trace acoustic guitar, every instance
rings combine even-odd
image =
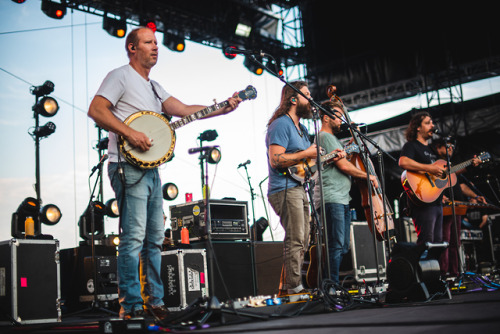
[[[403,170],[401,177],[402,184],[405,191],[416,204],[423,203],[431,203],[438,199],[444,189],[451,185],[452,186],[456,185],[457,179],[456,172],[472,164],[473,159],[470,159],[454,166],[450,168],[450,173],[447,169],[447,161],[440,159],[433,163],[446,169],[445,173],[441,177],[437,177],[426,172],[422,173]],[[483,162],[487,161],[491,157],[489,153],[483,151],[478,158]]]

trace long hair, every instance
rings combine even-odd
[[[291,100],[292,97],[298,98],[298,93],[293,89],[287,85],[285,85],[282,90],[280,104],[275,111],[269,121],[267,125],[268,126],[275,120],[279,117],[287,113],[290,109],[292,105]],[[303,81],[295,81],[290,84],[295,88],[300,90],[303,86],[308,86],[307,82]]]
[[[418,130],[417,130],[421,125],[422,122],[425,117],[431,117],[429,113],[425,111],[421,111],[413,115],[413,116],[410,121],[409,125],[405,132],[405,136],[407,141],[413,141],[417,139],[417,134]]]

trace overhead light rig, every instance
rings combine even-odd
[[[293,66],[305,64],[304,48],[303,43],[297,43],[283,36],[278,36],[280,25],[282,30],[286,29],[286,22],[283,22],[283,12],[294,8],[298,10],[299,0],[291,1],[268,1],[264,5],[241,0],[224,0],[213,2],[202,0],[180,1],[138,0],[98,0],[90,2],[86,0],[60,0],[65,7],[95,15],[119,18],[128,25],[149,25],[157,31],[169,35],[164,42],[165,46],[174,51],[183,52],[187,40],[220,49],[224,52],[226,47],[233,46],[240,49],[253,50],[260,50],[271,55],[278,60],[281,69]],[[108,22],[106,31],[115,37],[121,37],[115,27]],[[44,2],[54,3],[54,1],[44,0]],[[282,35],[286,34],[281,30]]]

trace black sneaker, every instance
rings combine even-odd
[[[146,314],[155,318],[161,321],[164,321],[171,314],[170,312],[165,305],[160,305],[162,306],[157,306],[149,307],[145,309]]]
[[[138,318],[145,318],[146,316],[146,312],[142,309],[137,309],[125,314],[123,318],[124,320],[128,320]]]

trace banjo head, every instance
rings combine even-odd
[[[172,129],[167,119],[161,114],[149,111],[140,111],[131,115],[123,122],[134,130],[142,132],[152,140],[152,147],[147,151],[143,151],[130,145],[130,143],[122,137],[119,138],[120,151],[123,154],[127,161],[139,167],[149,169],[157,167],[171,159],[175,146],[175,133]]]

